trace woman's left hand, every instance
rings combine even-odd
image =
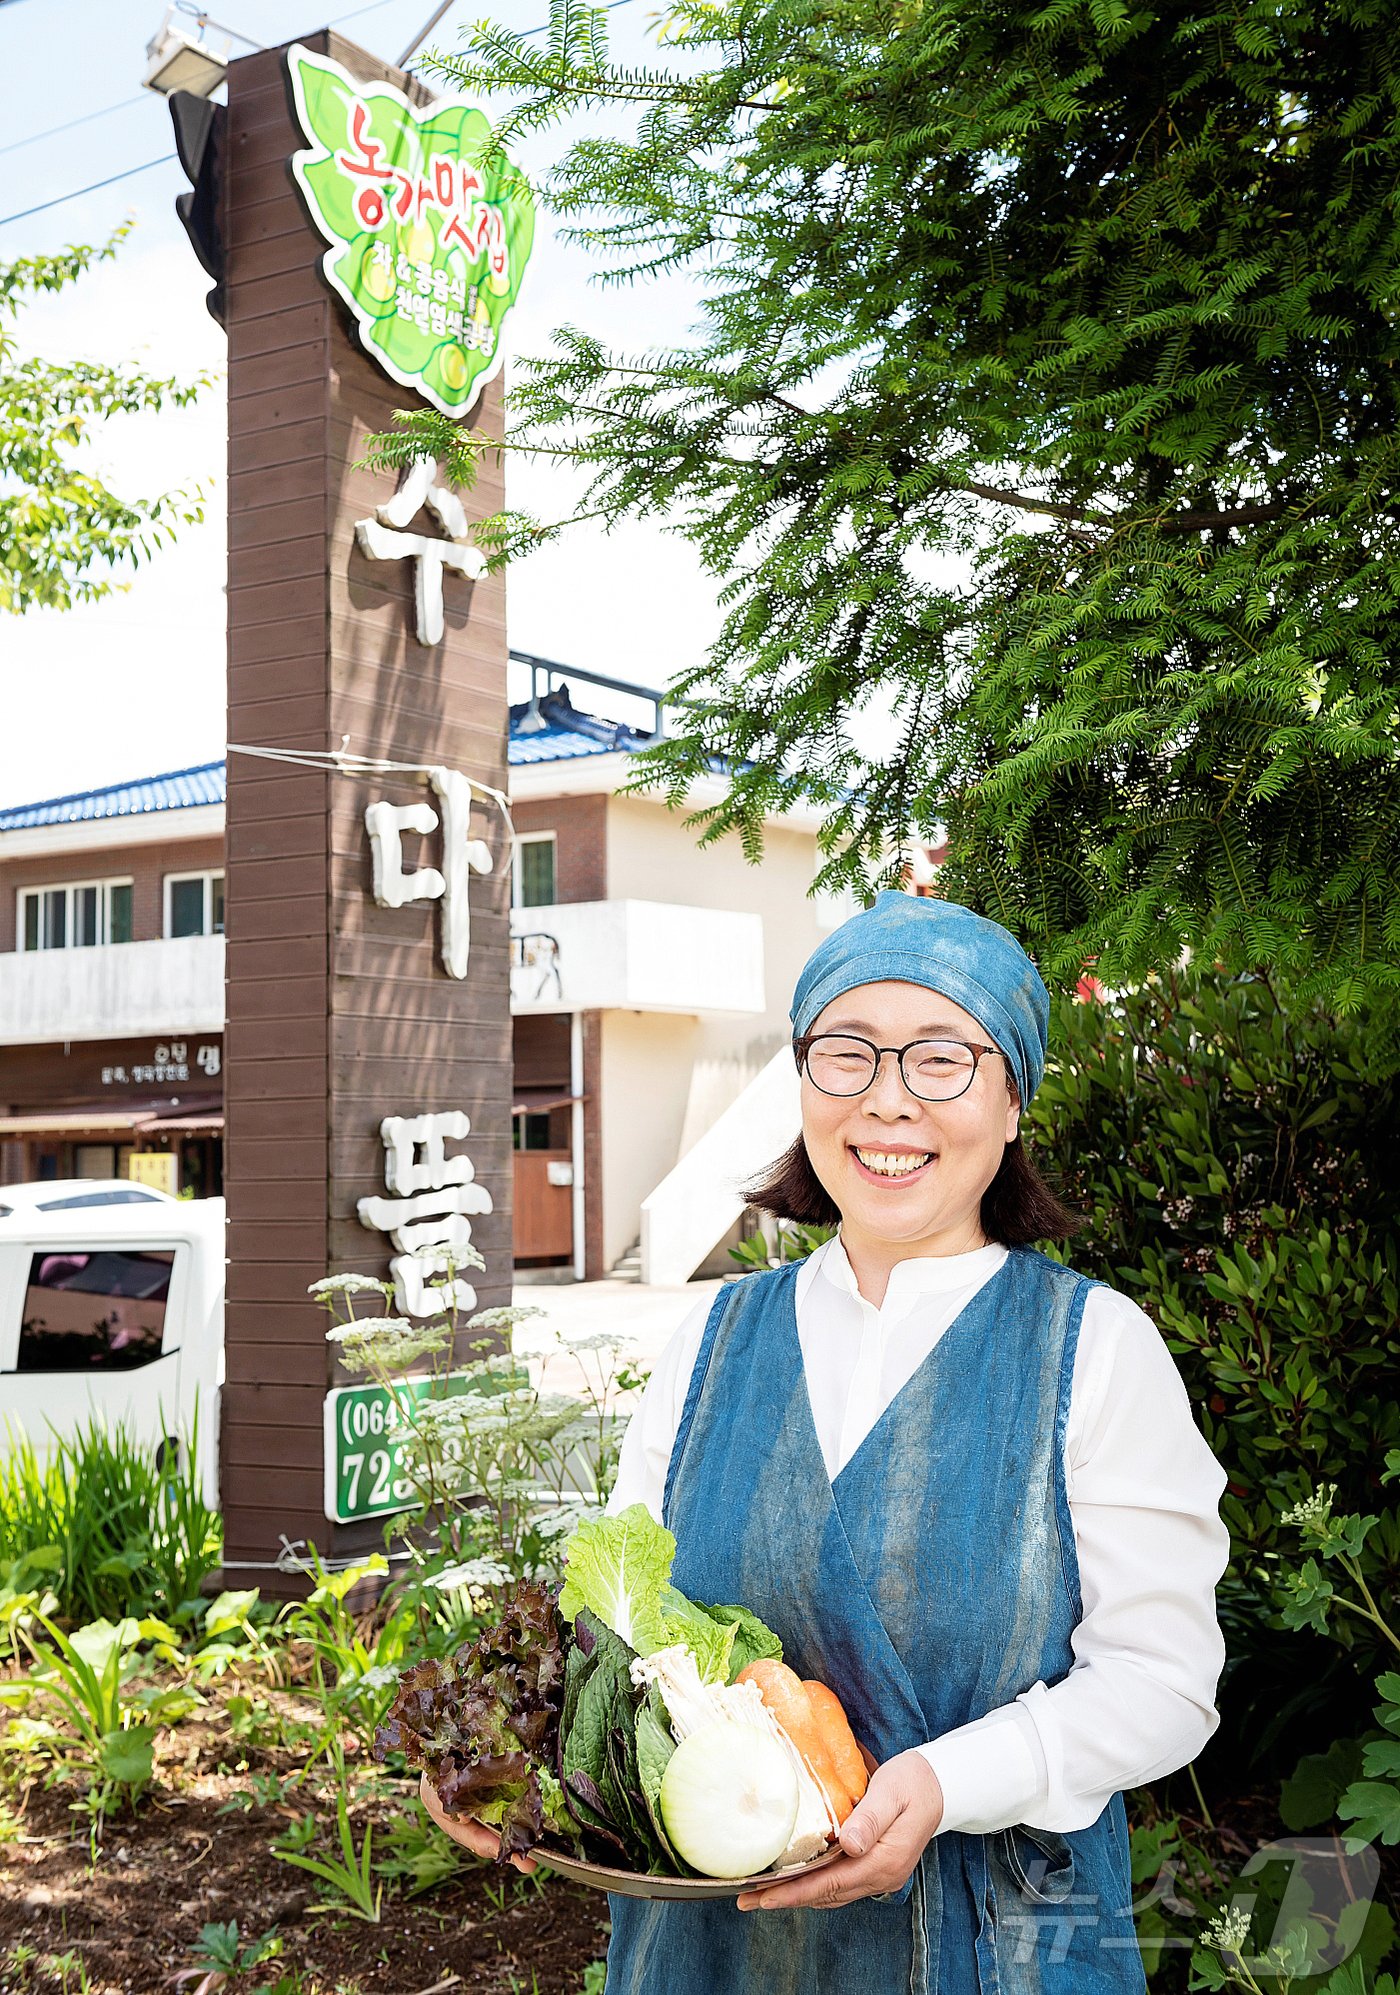
[[[900,1754],[880,1766],[872,1776],[866,1794],[841,1827],[839,1842],[844,1856],[809,1877],[743,1894],[736,1900],[740,1911],[810,1907],[825,1910],[898,1890],[911,1875],[943,1815],[943,1794],[937,1777],[924,1755],[912,1750]]]

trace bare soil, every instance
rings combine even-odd
[[[230,1743],[217,1696],[210,1711],[163,1735],[155,1780],[134,1811],[108,1818],[93,1862],[86,1820],[72,1810],[81,1788],[68,1784],[0,1789],[0,1917],[0,1992],[12,1995],[168,1995],[195,1961],[203,1926],[236,1920],[244,1942],[276,1929],[283,1952],[229,1987],[249,1990],[298,1968],[303,1995],[420,1995],[420,1991],[486,1990],[497,1995],[579,1995],[585,1970],[607,1947],[607,1903],[602,1895],[543,1873],[537,1882],[466,1857],[457,1874],[418,1897],[406,1897],[386,1885],[378,1924],[313,1907],[331,1895],[317,1879],[277,1858],[271,1845],[308,1808],[317,1812],[319,1850],[337,1847],[332,1790],[290,1790],[246,1809],[233,1801],[259,1779],[295,1772],[295,1760],[279,1749],[255,1750]],[[349,1818],[358,1847],[368,1823],[376,1824],[376,1855],[389,1819],[413,1813],[416,1786],[382,1781],[367,1792],[362,1782]],[[201,1975],[177,1984],[191,1995]]]

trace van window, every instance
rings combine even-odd
[[[102,1249],[88,1251],[65,1249],[36,1253],[32,1258],[22,1318],[17,1367],[20,1372],[71,1373],[135,1369],[160,1357],[174,1251]]]
[[[75,1194],[57,1198],[44,1198],[35,1201],[37,1207],[45,1212],[114,1205],[125,1205],[137,1203],[163,1203],[157,1193],[133,1186]]]

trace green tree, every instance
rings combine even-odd
[[[571,327],[515,373],[507,446],[571,460],[587,473],[579,515],[655,517],[689,537],[720,586],[728,617],[712,654],[676,682],[676,736],[654,750],[646,777],[677,799],[717,753],[733,760],[734,783],[701,817],[709,835],[736,827],[756,853],[764,809],[805,799],[827,812],[828,881],[878,876],[893,847],[947,824],[949,890],[1009,923],[1060,977],[1093,956],[1115,977],[1171,962],[1187,940],[1237,963],[1279,962],[1344,1009],[1399,984],[1396,541],[1400,91],[1394,0],[679,0],[663,28],[661,67],[631,72],[609,62],[603,11],[555,0],[547,44],[490,27],[428,64],[444,82],[509,100],[498,141],[583,111],[602,129],[564,150],[539,192],[617,285],[688,270],[701,299],[693,338],[674,350],[624,355]],[[417,414],[375,447],[380,464],[432,449],[466,482],[487,437]],[[873,699],[892,710],[888,753],[858,754],[849,723]],[[558,526],[504,515],[489,529],[506,556]]]
[[[97,263],[113,257],[129,229],[123,226],[101,246],[72,246],[58,253],[0,263],[0,607],[18,614],[35,607],[65,608],[109,594],[120,585],[108,571],[122,563],[136,566],[173,538],[178,527],[202,519],[201,495],[177,490],[154,498],[123,497],[83,465],[83,452],[95,423],[113,416],[187,406],[208,383],[207,375],[188,383],[150,376],[132,367],[90,362],[58,364],[20,356],[12,326],[25,304],[39,294],[59,292]]]

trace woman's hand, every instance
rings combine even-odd
[[[740,1911],[805,1907],[828,1909],[897,1891],[911,1875],[943,1815],[943,1795],[937,1776],[922,1754],[911,1750],[898,1755],[875,1770],[865,1795],[840,1829],[841,1859],[806,1878],[743,1894],[736,1900]]]
[[[444,1811],[439,1796],[425,1772],[420,1783],[420,1796],[424,1806],[438,1827],[455,1841],[480,1857],[493,1860],[499,1852],[500,1838],[496,1831],[470,1818],[462,1818],[449,1815]],[[509,1861],[524,1874],[531,1874],[538,1866],[533,1859],[514,1854]]]

